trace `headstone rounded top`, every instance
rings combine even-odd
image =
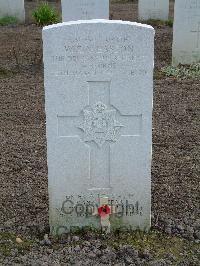
[[[84,24],[112,24],[127,25],[144,28],[149,29],[155,32],[154,28],[152,26],[145,24],[134,22],[118,20],[114,20],[100,19],[94,19],[90,20],[82,20],[72,21],[60,23],[55,24],[51,25],[50,25],[43,27],[43,31],[49,30],[52,29],[60,28],[68,26]]]

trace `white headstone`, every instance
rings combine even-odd
[[[47,128],[48,162],[49,195],[50,203],[50,226],[53,233],[60,233],[62,229],[69,230],[71,226],[80,226],[93,225],[100,228],[100,219],[98,215],[94,216],[94,210],[92,206],[99,206],[100,202],[104,202],[106,196],[115,210],[110,218],[111,228],[126,226],[134,228],[148,229],[150,225],[151,193],[151,156],[152,134],[152,102],[153,80],[154,42],[154,29],[150,26],[129,22],[102,20],[91,20],[89,21],[77,21],[48,26],[43,29],[45,93]]]
[[[142,20],[155,19],[164,20],[168,20],[169,10],[169,0],[139,0],[139,19]]]
[[[7,16],[12,16],[17,18],[19,22],[24,22],[25,18],[24,1],[25,0],[0,0],[0,18]]]
[[[173,38],[172,61],[173,65],[178,65],[179,63],[184,64],[189,64],[193,63],[200,62],[200,0],[176,0],[175,3],[174,26]]]
[[[109,0],[61,0],[62,10],[62,22],[78,20],[101,19],[109,19]]]

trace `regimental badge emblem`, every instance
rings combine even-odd
[[[120,130],[123,126],[116,119],[116,115],[117,111],[114,109],[109,109],[108,106],[101,102],[98,102],[93,105],[87,107],[83,110],[84,120],[78,127],[84,131],[84,140],[85,142],[89,142],[94,141],[100,148],[106,141],[115,142],[116,142]]]

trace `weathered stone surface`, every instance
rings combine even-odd
[[[61,233],[70,229],[74,226],[91,226],[100,227],[100,217],[94,214],[102,197],[108,197],[112,212],[110,218],[111,228],[123,227],[147,229],[150,225],[151,193],[151,155],[153,71],[154,29],[150,26],[129,22],[102,20],[92,20],[88,21],[77,21],[48,26],[43,29],[46,116],[47,122],[48,168],[50,211],[50,225],[53,233]]]
[[[0,18],[3,17],[8,16],[12,16],[17,18],[19,22],[24,22],[25,18],[24,1],[25,0],[0,0]]]
[[[155,19],[166,20],[168,19],[169,11],[169,0],[139,0],[139,5],[138,9],[139,13],[139,19],[142,20]]]
[[[72,0],[61,0],[62,8],[62,22],[78,20],[101,19],[109,19],[109,0]]]
[[[173,65],[184,64],[188,64],[195,63],[200,61],[200,0],[176,0],[175,5],[174,23],[173,38],[173,42],[172,61]]]

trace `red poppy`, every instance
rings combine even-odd
[[[98,208],[98,214],[102,217],[104,218],[111,213],[111,210],[109,206],[108,205],[104,205]]]

